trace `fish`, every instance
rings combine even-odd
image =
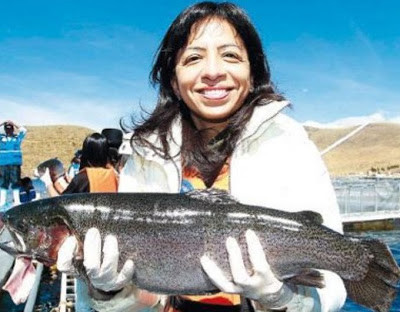
[[[13,237],[12,241],[0,245],[0,249],[21,257],[31,258],[49,265],[56,263],[58,249],[66,237],[73,235],[77,238],[81,255],[84,236],[88,229],[94,227],[98,228],[102,236],[112,234],[117,237],[120,253],[120,265],[130,258],[135,264],[133,283],[139,288],[153,292],[173,295],[180,294],[208,294],[218,291],[201,267],[200,258],[205,254],[218,264],[227,276],[232,277],[225,242],[228,237],[237,238],[242,251],[246,267],[251,269],[244,233],[249,229],[254,230],[260,240],[272,270],[279,280],[290,283],[316,287],[324,287],[323,273],[318,270],[329,270],[339,275],[343,281],[349,297],[354,301],[376,311],[388,311],[396,295],[400,276],[400,270],[387,245],[379,240],[343,235],[324,226],[321,215],[311,211],[287,212],[265,207],[242,204],[223,190],[196,190],[181,194],[157,193],[97,193],[73,194],[39,200],[15,207],[7,211],[3,217],[3,221]],[[82,257],[78,255],[75,263],[78,272],[83,276]]]
[[[38,165],[35,171],[35,176],[40,177],[44,175],[46,168],[47,170],[48,167],[50,176],[53,182],[57,181],[57,180],[65,174],[65,169],[63,163],[57,158],[52,158],[43,162]]]

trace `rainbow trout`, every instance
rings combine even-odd
[[[263,207],[245,205],[236,201],[225,192],[213,190],[207,190],[178,194],[154,193],[96,193],[68,195],[31,202],[11,209],[4,215],[3,220],[13,237],[13,242],[0,244],[0,248],[15,255],[34,258],[46,264],[55,264],[58,249],[67,235],[75,235],[81,243],[88,228],[97,227],[102,235],[113,234],[117,236],[120,250],[120,265],[130,258],[136,263],[133,281],[139,288],[158,293],[171,294],[203,294],[218,291],[201,268],[200,259],[203,254],[207,254],[231,277],[225,241],[228,236],[237,238],[244,254],[247,255],[244,233],[248,229],[254,230],[259,237],[273,271],[280,280],[292,283],[320,287],[324,286],[323,277],[318,269],[333,271],[342,278],[350,298],[356,302],[377,311],[388,311],[396,294],[396,288],[400,278],[400,270],[387,246],[380,241],[344,236],[322,225],[321,215],[308,211],[290,213]],[[82,275],[82,259],[76,262]],[[245,257],[246,265],[250,268],[249,260]]]

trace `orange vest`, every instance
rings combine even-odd
[[[117,192],[118,186],[118,180],[117,175],[114,170],[115,169],[109,168],[104,168],[98,167],[92,168],[88,167],[85,168],[86,172],[89,182],[90,193],[103,192]]]

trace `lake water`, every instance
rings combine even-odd
[[[35,312],[51,312],[53,308],[57,306],[59,302],[60,278],[60,274],[54,279],[51,275],[48,269],[44,269],[42,282],[39,291]],[[400,231],[386,231],[384,232],[367,232],[363,234],[356,233],[356,235],[361,235],[380,239],[388,244],[396,260],[400,264]],[[16,306],[13,304],[8,294],[3,294],[0,298],[0,311],[15,312],[23,312],[24,308],[24,304]],[[352,302],[351,300],[347,300],[345,305],[341,311],[348,312],[366,312],[371,310],[369,310]],[[391,308],[390,312],[400,312],[400,294],[398,294]]]

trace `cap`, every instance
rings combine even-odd
[[[122,143],[123,137],[123,133],[120,129],[112,128],[106,128],[102,130],[101,134],[105,136],[107,139],[109,146],[112,147],[119,148],[119,147]]]

